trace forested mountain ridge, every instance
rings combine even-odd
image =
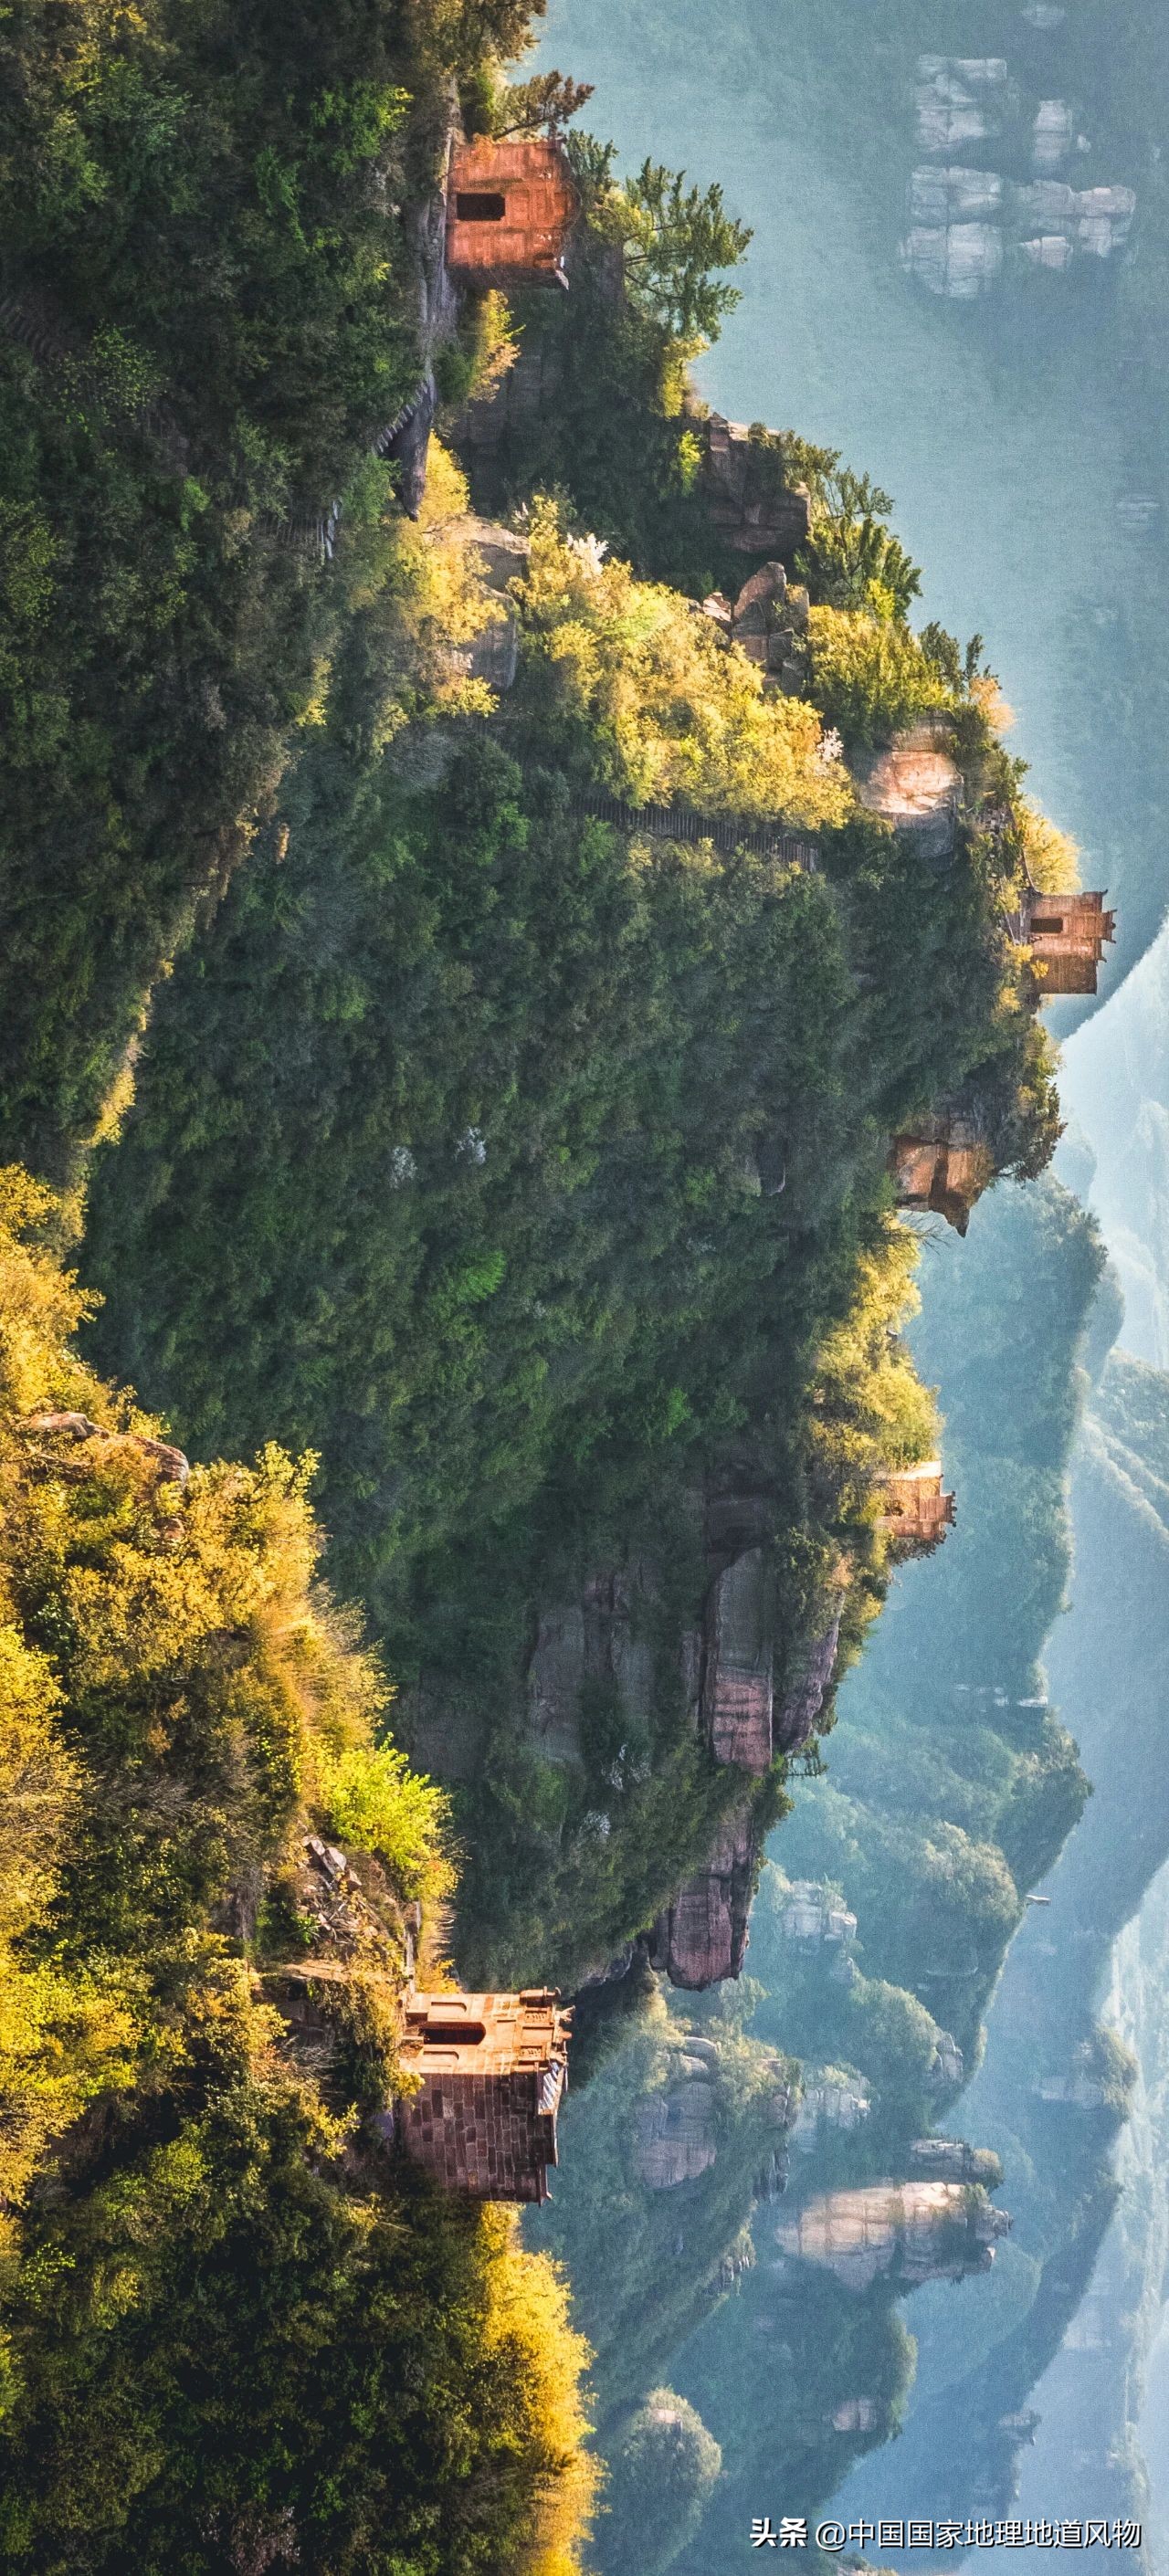
[[[813,477],[804,663],[781,689],[685,594],[609,556],[571,507],[528,492],[511,595],[519,673],[495,714],[457,707],[402,726],[402,604],[414,580],[391,507],[339,545],[356,611],[272,834],[158,1004],[141,1056],[136,1103],[95,1184],[87,1257],[106,1298],[97,1339],[103,1362],[183,1410],[195,1441],[280,1434],[318,1449],[339,1578],[369,1602],[423,1759],[460,1786],[463,1955],[489,1976],[594,1970],[645,1926],[731,1827],[747,1875],[775,1806],[778,1770],[756,1787],[708,1758],[685,1676],[713,1569],[762,1547],[778,1706],[836,1626],[818,1698],[792,1727],[805,1736],[881,1593],[880,1474],[929,1453],[935,1430],[888,1338],[905,1295],[909,1245],[889,1219],[889,1139],[939,1102],[973,1101],[991,1166],[1038,1169],[1056,1134],[1048,1063],[1012,907],[1027,864],[1042,872],[1038,823],[995,736],[995,691],[980,654],[907,620],[917,578],[880,515],[885,499],[797,440],[759,438],[767,478]],[[699,433],[672,393],[688,343],[666,308],[603,292],[590,271],[629,217],[601,154],[596,219],[572,272],[588,328],[603,328],[637,452],[673,439],[677,504],[694,536],[685,473]],[[964,801],[952,864],[863,805],[852,780],[913,717],[933,726]],[[638,838],[588,814],[598,788],[623,798],[812,827],[819,863]],[[465,543],[461,496],[444,465],[429,504],[430,563]],[[657,523],[645,494],[621,525],[652,556]],[[620,1590],[595,1653],[586,1637],[598,1583]],[[709,562],[731,562],[708,519]]]
[[[394,1730],[451,1788],[464,1873],[452,1938],[465,1976],[579,1979],[649,1930],[676,1965],[673,1900],[730,1839],[740,1913],[785,1781],[881,1600],[897,1543],[882,1507],[887,1475],[928,1459],[939,1425],[902,1344],[915,1247],[894,1213],[890,1142],[933,1116],[975,1121],[987,1169],[1038,1172],[1057,1121],[1018,900],[1054,854],[996,737],[997,696],[980,647],[909,625],[916,578],[871,487],[789,434],[750,441],[771,497],[803,483],[804,538],[767,567],[783,673],[736,640],[735,562],[702,498],[703,418],[684,373],[742,247],[719,207],[649,169],[622,189],[598,146],[575,151],[586,220],[574,290],[644,470],[625,489],[617,422],[576,494],[554,402],[507,496],[522,563],[502,605],[486,577],[458,466],[437,446],[417,523],[398,466],[370,452],[434,360],[448,433],[473,463],[463,396],[497,388],[512,344],[498,302],[470,300],[437,350],[418,321],[447,121],[499,122],[518,12],[471,9],[301,20],[27,15],[12,23],[11,266],[4,279],[13,774],[6,794],[5,1133],[35,1171],[77,1179],[100,1140],[82,1268],[106,1302],[89,1316],[55,1266],[78,1214],[16,1175],[3,1253],[6,1686],[22,1881],[11,1919],[10,2426],[3,2508],[13,2565],[384,2567],[394,2575],[577,2565],[590,2483],[563,2287],[492,2219],[436,2199],[384,2156],[395,2030],[374,1994],[299,2053],[265,1983],[312,1934],[307,1829],[339,1837],[382,1983],[410,1901],[450,1875],[447,1811],[393,1749],[377,1670],[312,1586],[317,1546],[293,1452],[316,1452],[330,1579],[361,1602],[398,1690]],[[730,2031],[713,2047],[736,2155],[711,2188],[713,2253],[796,2107],[783,2045]],[[722,1579],[749,1560],[777,1724],[760,1759],[717,1744],[695,1676],[716,1642]],[[940,853],[867,802],[874,766],[915,721],[954,778],[955,832]],[[512,622],[518,675],[502,696],[471,668],[477,637]],[[161,1409],[197,1464],[65,1345],[77,1320],[102,1368]],[[612,800],[717,824],[682,841],[594,811]],[[659,2028],[646,2068],[660,2092],[677,2046]]]
[[[729,1790],[702,1761],[680,1682],[680,1646],[707,1589],[712,1496],[733,1540],[752,1521],[776,1561],[774,1627],[792,1684],[844,1546],[857,1551],[844,1634],[856,1640],[883,1563],[874,1517],[881,1471],[929,1453],[934,1427],[886,1339],[907,1289],[908,1240],[889,1221],[888,1138],[923,1105],[968,1085],[997,1108],[1002,1156],[1040,1157],[1053,1130],[1018,964],[1002,929],[999,845],[969,838],[949,871],[844,800],[803,701],[771,700],[674,595],[601,564],[545,513],[517,596],[521,671],[498,719],[449,719],[437,787],[351,755],[373,736],[387,678],[373,617],[355,621],[352,656],[272,839],[161,997],[141,1056],[137,1103],[95,1186],[88,1257],[106,1301],[97,1331],[102,1358],[157,1397],[179,1390],[195,1440],[281,1435],[319,1448],[339,1578],[369,1601],[429,1760],[476,1783],[461,1820],[474,1854],[467,1898],[507,1944],[472,1955],[523,1975],[549,1954],[565,1978],[603,1964],[668,1895],[702,1842]],[[644,795],[609,713],[616,706],[644,764],[657,727],[657,776],[684,752],[694,798],[765,798],[767,736],[781,737],[796,817],[822,815],[819,868],[641,843],[573,810],[589,775]],[[564,1759],[546,1758],[525,1717],[532,1617],[552,1616],[609,1566],[647,1565],[631,1616],[659,1669],[639,1707],[594,1706]],[[696,711],[662,691],[643,644],[655,620]],[[972,734],[972,771],[1001,759],[973,697],[957,712]],[[652,1565],[663,1515],[672,1531],[669,1599]],[[707,784],[681,728],[713,729]]]

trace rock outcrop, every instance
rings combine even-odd
[[[923,54],[919,59],[915,99],[918,147],[927,154],[941,156],[998,139],[1018,105],[1018,93],[1004,58],[957,58]]]
[[[900,832],[910,834],[922,855],[936,862],[948,861],[955,853],[962,776],[946,744],[946,728],[937,722],[928,720],[900,732],[888,748],[875,755],[857,774],[856,785],[860,803]]]
[[[711,1749],[718,1761],[736,1764],[760,1777],[770,1769],[773,1751],[773,1651],[770,1614],[775,1581],[764,1549],[749,1548],[717,1577],[709,1597],[705,1624],[702,1710]]]
[[[1005,245],[1001,227],[986,220],[947,220],[937,225],[912,225],[901,247],[901,259],[906,272],[933,295],[950,300],[975,301],[999,284],[1004,267]]]
[[[862,2293],[879,2277],[889,2278],[903,2290],[934,2279],[958,2279],[991,2266],[995,2245],[1010,2229],[1009,2215],[994,2208],[982,2188],[938,2179],[905,2182],[887,2181],[822,2195],[776,2229],[776,2241],[782,2257],[813,2263],[831,2270],[844,2287]]]
[[[639,2178],[650,2190],[668,2189],[697,2178],[714,2164],[717,2152],[717,2065],[687,2049],[672,2064],[664,2089],[638,2103],[635,2122],[634,2160]]]
[[[783,1696],[774,1714],[773,1741],[775,1753],[796,1753],[809,1742],[823,1714],[835,1674],[848,1573],[843,1569],[841,1582],[829,1588],[823,1623],[793,1655]]]
[[[811,517],[810,495],[805,485],[788,486],[782,481],[775,452],[751,434],[749,427],[712,412],[705,421],[697,420],[694,427],[706,446],[699,480],[711,524],[726,547],[744,554],[789,560],[808,539]]]
[[[653,1966],[667,1974],[674,1985],[694,1992],[740,1974],[747,1945],[750,1907],[762,1849],[749,1808],[726,1820],[707,1866],[687,1881],[672,1904],[659,1918],[651,1935],[650,1955]]]
[[[910,2145],[909,2154],[915,2177],[926,2177],[962,2183],[976,2183],[993,2190],[1002,2180],[1002,2165],[994,2151],[973,2148],[965,2142],[944,2137],[930,2137],[916,2140]]]
[[[955,2090],[962,2085],[964,2073],[964,2058],[962,2050],[950,2032],[939,2031],[928,2073],[929,2082],[939,2091]]]
[[[789,1655],[785,1689],[777,1707],[775,1696],[774,1576],[767,1545],[753,1533],[766,1527],[769,1509],[763,1497],[732,1496],[712,1501],[707,1514],[708,1551],[719,1567],[709,1587],[700,1627],[683,1632],[679,1652],[679,1686],[692,1722],[701,1729],[715,1759],[762,1778],[777,1754],[805,1745],[820,1716],[834,1673],[848,1568],[842,1559],[838,1577],[825,1588],[821,1625]],[[581,1687],[589,1680],[614,1686],[633,1719],[646,1720],[651,1712],[656,1663],[654,1636],[655,1581],[652,1567],[642,1562],[593,1576],[577,1601],[557,1604],[541,1613],[528,1672],[529,1739],[548,1761],[569,1762],[580,1758],[579,1716]]]
[[[1027,250],[1032,236],[1058,237],[1067,242],[1069,258],[1078,252],[1099,258],[1109,258],[1126,246],[1131,232],[1137,204],[1135,192],[1127,186],[1115,185],[1077,191],[1065,182],[1043,177],[1013,193],[1013,213]]]
[[[765,690],[781,690],[790,694],[801,694],[809,676],[808,636],[810,609],[807,588],[789,584],[784,564],[772,560],[749,577],[733,603],[722,593],[711,594],[703,603],[702,613],[715,623],[763,673]]]
[[[899,1206],[939,1214],[964,1237],[973,1206],[994,1177],[994,1156],[976,1115],[953,1111],[922,1118],[894,1139],[888,1164]]]
[[[918,149],[925,158],[912,172],[908,193],[909,231],[901,246],[902,265],[931,293],[956,300],[972,300],[995,288],[1008,275],[1038,268],[1060,273],[1081,258],[1109,259],[1124,249],[1131,234],[1137,203],[1134,191],[1123,183],[1077,190],[1060,176],[1079,144],[1072,107],[1067,100],[1051,96],[1026,109],[1005,59],[965,59],[930,55],[920,57],[915,97]],[[980,164],[994,150],[1008,153],[1015,168],[1027,153],[1034,177],[1020,184]],[[1064,13],[1045,9],[1024,12],[1035,26],[1055,26]]]
[[[555,1606],[541,1615],[528,1673],[529,1739],[548,1761],[563,1762],[580,1759],[579,1721],[581,1686],[588,1680],[614,1686],[632,1717],[649,1718],[654,1682],[654,1649],[648,1633],[652,1599],[652,1582],[646,1567],[639,1564],[598,1574],[586,1584],[579,1602]]]
[[[844,2400],[825,2419],[835,2431],[845,2433],[868,2433],[876,2430],[879,2420],[878,2401],[871,2396],[863,2395]]]
[[[1061,169],[1073,150],[1075,131],[1073,112],[1069,103],[1061,99],[1043,99],[1036,113],[1032,130],[1032,167],[1037,175],[1048,176]]]
[[[802,2153],[812,2153],[818,2142],[821,2125],[848,2134],[861,2127],[869,2117],[871,2106],[868,2086],[862,2078],[851,2078],[829,2068],[806,2074],[798,2110],[791,2132],[792,2145]]]
[[[79,1412],[42,1410],[29,1416],[20,1426],[23,1432],[43,1440],[73,1444],[90,1441],[100,1444],[98,1455],[115,1456],[120,1450],[150,1461],[157,1483],[176,1486],[184,1492],[191,1473],[188,1458],[176,1446],[145,1434],[104,1430]]]
[[[830,1895],[827,1888],[813,1881],[796,1881],[789,1884],[781,1906],[780,1918],[784,1940],[807,1948],[850,1949],[857,1934],[857,1917]]]

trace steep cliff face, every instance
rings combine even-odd
[[[685,1882],[677,1897],[655,1924],[650,1953],[654,1965],[664,1971],[675,1986],[696,1991],[740,1975],[747,1944],[751,1903],[762,1847],[748,1810],[731,1817],[721,1827],[711,1857],[703,1869]]]

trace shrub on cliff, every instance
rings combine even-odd
[[[677,591],[635,580],[628,565],[605,556],[596,543],[567,536],[554,505],[537,502],[533,508],[531,553],[526,577],[519,589],[534,727],[547,750],[587,757],[604,783],[634,804],[680,801],[700,809],[772,816],[809,829],[843,823],[852,803],[847,778],[824,737],[817,709],[797,699],[765,694],[760,671],[740,653],[727,653],[712,627]]]
[[[938,674],[909,628],[874,607],[846,610],[823,606],[811,608],[810,621],[814,692],[827,722],[838,729],[849,751],[860,751],[885,740],[930,710],[944,710],[947,700]]]

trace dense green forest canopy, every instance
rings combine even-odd
[[[0,424],[4,576],[0,629],[4,797],[0,865],[0,1146],[59,1171],[93,1129],[150,987],[205,894],[223,883],[270,803],[334,628],[334,605],[321,581],[322,529],[372,443],[419,387],[419,215],[434,191],[449,124],[449,88],[493,46],[520,42],[530,11],[511,0],[366,8],[184,7],[157,0],[131,10],[97,0],[71,10],[24,0],[6,16],[0,162]]]
[[[692,1499],[721,1461],[755,1459],[772,1495],[782,1624],[799,1633],[808,1595],[850,1531],[862,1577],[852,1633],[875,1597],[872,1477],[935,1439],[928,1410],[885,1411],[878,1374],[907,1289],[907,1238],[888,1225],[887,1140],[920,1106],[971,1079],[999,1104],[1002,1159],[1041,1160],[1052,1127],[1046,1063],[999,920],[1000,861],[988,840],[945,873],[861,811],[812,699],[770,696],[679,595],[600,557],[548,505],[534,507],[527,572],[515,589],[520,673],[498,719],[435,705],[436,783],[424,785],[395,689],[413,567],[391,509],[349,540],[352,615],[321,711],[269,832],[199,944],[161,992],[141,1048],[136,1103],[95,1181],[87,1257],[105,1298],[96,1339],[104,1363],[183,1412],[197,1445],[280,1437],[318,1450],[338,1578],[368,1601],[400,1681],[476,1703],[481,1729],[461,1822],[471,1850],[463,1923],[485,1975],[597,1964],[641,1926],[708,1834],[728,1787],[702,1768],[673,1683],[617,1782],[604,1729],[570,1777],[532,1757],[521,1716],[531,1611],[671,1526],[674,1561],[659,1616],[662,1651],[706,1583]],[[579,812],[590,778],[639,798],[684,794],[715,810],[772,807],[820,828],[821,867],[637,841]],[[1000,755],[974,695],[957,714],[998,791]],[[458,550],[458,482],[443,468],[453,515],[434,517],[427,567]],[[619,1830],[600,1851],[589,1824],[616,1786]]]

